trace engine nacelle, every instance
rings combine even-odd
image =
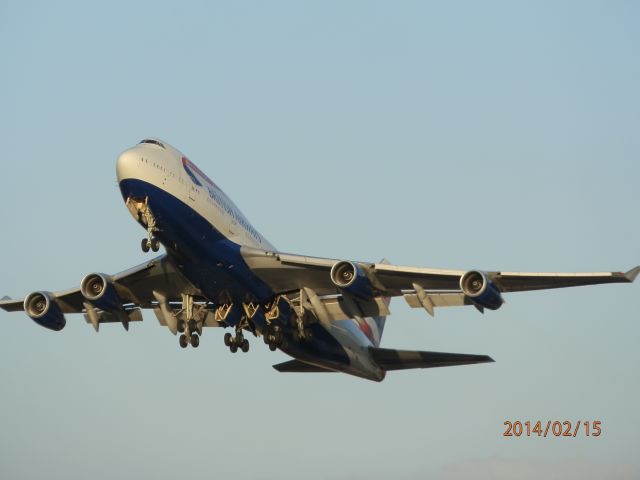
[[[463,292],[472,302],[480,307],[496,310],[505,302],[498,288],[491,282],[486,273],[479,271],[468,271],[460,278],[460,287]]]
[[[122,301],[119,297],[113,283],[111,277],[101,273],[93,273],[84,277],[81,283],[80,288],[81,292],[85,299],[95,306],[105,311],[114,312],[122,309]]]
[[[354,263],[346,261],[341,261],[334,264],[330,273],[331,279],[336,287],[358,297],[365,299],[370,299],[373,294],[373,289],[371,284],[362,267]]]
[[[48,292],[34,292],[26,297],[24,303],[24,311],[31,319],[39,325],[48,329],[56,331],[62,330],[66,324],[66,319],[60,307],[52,295]]]

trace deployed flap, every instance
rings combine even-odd
[[[296,359],[279,364],[273,365],[273,368],[280,372],[298,372],[302,373],[325,372],[333,372],[333,370],[326,369],[325,369]]]
[[[494,362],[491,357],[484,355],[462,354],[452,353],[400,350],[368,347],[375,362],[384,370],[394,370],[441,367]]]
[[[429,304],[433,307],[446,307],[459,306],[472,305],[472,302],[466,298],[462,292],[425,292],[425,298],[428,299]],[[411,308],[422,308],[424,307],[419,298],[417,293],[413,294],[404,294],[404,299]]]

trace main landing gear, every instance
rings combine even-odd
[[[283,344],[284,338],[282,332],[277,328],[268,330],[263,333],[263,337],[264,343],[268,346],[271,351],[274,351]]]
[[[235,336],[228,332],[224,336],[224,341],[225,345],[229,348],[232,353],[236,353],[240,349],[245,353],[249,351],[249,340],[245,339],[241,331],[237,329]]]
[[[189,344],[194,348],[198,347],[200,342],[196,323],[193,319],[186,323],[182,320],[178,320],[178,331],[182,333],[179,338],[179,344],[181,348],[186,348]]]
[[[201,305],[194,305],[193,298],[191,295],[182,294],[182,309],[176,313],[176,317],[179,317],[177,321],[177,329],[181,334],[179,337],[179,344],[181,348],[185,348],[190,345],[194,348],[198,347],[200,343],[200,338],[206,314],[206,309]]]

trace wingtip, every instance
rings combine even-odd
[[[625,275],[626,279],[630,282],[633,282],[640,272],[640,265],[626,272]]]

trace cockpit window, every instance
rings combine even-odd
[[[159,141],[152,139],[145,139],[141,141],[138,143],[143,144],[153,144],[161,147],[161,148],[165,149],[165,146]]]

